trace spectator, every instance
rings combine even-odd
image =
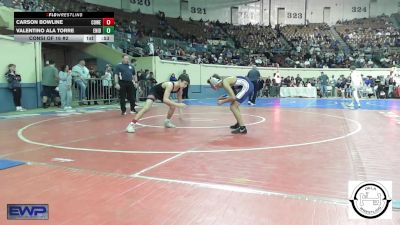
[[[98,105],[98,104],[97,100],[100,93],[99,94],[100,90],[101,82],[99,79],[100,78],[98,73],[96,70],[95,66],[90,66],[89,75],[89,79],[87,80],[86,97],[87,95],[88,105],[92,105],[91,104],[92,99],[94,101],[94,105]]]
[[[339,97],[339,92],[341,96],[343,98],[345,98],[345,94],[346,80],[344,77],[344,75],[342,75],[338,78],[337,83],[337,92]]]
[[[58,77],[58,71],[53,60],[49,60],[49,65],[43,68],[42,75],[42,80],[43,96],[42,98],[43,108],[47,108],[50,104],[49,101],[51,102],[54,98],[54,106],[61,106],[59,105],[60,103],[59,94],[56,89],[58,85],[59,78]]]
[[[351,98],[352,92],[351,81],[351,77],[348,77],[345,81],[345,98]]]
[[[173,82],[177,81],[177,79],[174,73],[172,73],[169,79],[169,81]],[[171,93],[171,98],[176,99],[176,93]]]
[[[173,82],[177,81],[177,79],[174,73],[172,73],[170,77],[169,81]]]
[[[336,88],[337,81],[336,80],[334,75],[332,75],[332,77],[330,81],[330,85],[332,89],[331,90],[332,93],[331,93],[333,97],[337,97]]]
[[[188,84],[186,88],[183,89],[183,97],[182,95],[183,99],[188,99],[189,98],[188,95],[189,85],[191,84]],[[185,75],[189,76],[186,72],[186,70],[183,70],[183,73],[180,75]]]
[[[68,65],[63,65],[60,70],[58,75],[59,79],[59,91],[61,99],[61,107],[65,110],[73,109],[72,108],[72,88],[71,90],[72,82],[72,72],[69,67]]]
[[[272,81],[269,76],[268,76],[265,81],[264,90],[264,92],[263,90],[265,96],[268,97],[269,97],[270,93],[269,95],[271,85],[272,83]]]
[[[257,96],[261,96],[260,97],[264,94],[262,92],[264,88],[264,84],[265,82],[263,78],[262,80],[261,76],[258,81],[258,85]]]
[[[363,86],[363,82],[361,73],[358,71],[357,71],[355,66],[353,66],[350,68],[351,72],[350,74],[351,80],[351,87],[353,92],[352,95],[353,99],[351,103],[347,106],[352,107],[356,107],[354,103],[355,102],[357,103],[357,107],[360,108],[361,106],[359,98],[359,92],[360,90]]]
[[[302,79],[298,73],[297,76],[295,80],[297,88],[298,86],[299,88],[301,81],[302,83]]]
[[[107,63],[106,68],[104,75],[100,78],[102,79],[103,95],[104,101],[103,99],[104,104],[109,104],[111,103],[110,94],[111,89],[113,85],[112,82],[112,67],[109,63],[108,65]]]
[[[329,78],[324,72],[321,72],[321,75],[318,80],[319,80],[320,84],[321,92],[322,97],[327,97],[327,89]]]
[[[270,95],[271,93],[271,97],[278,97],[280,94],[280,88],[282,84],[282,79],[279,72],[279,68],[277,68],[277,72],[275,74],[274,72],[274,77],[272,81],[273,85],[271,88]]]
[[[14,64],[9,64],[8,66],[8,70],[5,74],[6,79],[8,83],[8,87],[11,92],[12,92],[14,104],[16,107],[16,111],[25,111],[25,110],[21,105],[22,90],[21,89],[21,75],[17,74],[16,71],[16,65]]]
[[[72,75],[77,86],[79,90],[79,105],[84,105],[84,102],[83,102],[86,97],[86,93],[87,81],[89,78],[89,71],[85,65],[85,60],[81,59],[78,64],[73,67],[72,70]]]
[[[151,88],[157,84],[157,80],[156,80],[153,72],[150,72],[148,80],[148,86]]]

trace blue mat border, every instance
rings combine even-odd
[[[11,161],[9,162],[14,164],[8,167],[2,168],[0,166],[0,170],[4,170],[18,166],[26,164],[26,162],[21,161],[17,160],[5,159],[0,159],[0,163],[2,161]]]

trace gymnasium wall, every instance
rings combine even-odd
[[[182,9],[182,18],[188,20],[190,17],[194,20],[198,20],[202,19],[204,21],[208,20],[212,21],[216,21],[225,22],[231,23],[231,6],[226,4],[217,4],[217,2],[207,1],[207,2],[203,0],[198,1],[194,0],[190,0],[188,3],[188,7],[186,12],[186,7]]]
[[[283,24],[305,24],[305,17],[311,23],[321,23],[324,21],[324,8],[330,8],[329,12],[325,11],[326,14],[325,21],[330,24],[334,24],[339,20],[347,20],[355,18],[361,18],[374,17],[384,14],[389,15],[399,12],[399,3],[395,0],[297,0],[263,0],[253,3],[247,0],[190,0],[182,2],[179,0],[120,0],[116,1],[102,0],[85,0],[88,2],[120,9],[131,12],[140,10],[140,12],[148,14],[156,14],[160,11],[165,12],[166,16],[175,18],[180,16],[185,20],[193,19],[194,20],[208,20],[226,22],[231,22],[231,6],[239,7],[241,15],[246,14],[246,18],[240,18],[241,24],[246,24],[249,22],[276,25],[278,21],[278,8],[284,8],[284,14],[281,20]],[[252,10],[252,5],[259,5],[259,10]]]
[[[13,16],[14,10],[4,6],[0,6],[0,27],[3,27],[12,30],[14,29],[14,23]]]
[[[260,20],[259,17],[261,16],[262,4],[261,5],[262,1],[254,3],[244,5],[240,5],[238,8],[238,20],[239,24],[250,24],[248,23],[254,24],[258,24]]]
[[[343,19],[346,20],[352,19],[355,18],[365,18],[369,17],[369,1],[363,0],[364,1],[356,0],[347,0],[343,1]]]
[[[398,1],[392,0],[370,0],[371,17],[373,17],[384,14],[387,15],[391,15],[391,14],[400,12],[400,4]]]
[[[179,17],[181,14],[180,0],[153,0],[154,4],[154,8],[153,9],[156,14],[158,11],[162,11],[167,15],[170,17],[175,18]]]
[[[283,21],[280,21],[280,23],[283,22],[283,24],[304,24],[305,18],[305,0],[300,0],[296,1],[290,0],[271,0],[271,21],[270,21],[273,25],[277,24],[279,15],[278,10],[279,8],[283,8],[285,13]]]
[[[149,69],[151,71],[155,71],[155,64],[158,57],[154,57],[150,56],[149,57],[145,57],[135,58],[137,61],[135,67],[136,71],[141,70]]]
[[[101,5],[109,7],[121,9],[121,2],[123,1],[117,0],[112,1],[108,0],[84,0],[85,2],[94,4]]]
[[[339,0],[334,1],[328,0],[308,0],[308,5],[307,18],[310,23],[317,23],[326,22],[331,25],[336,24],[337,21],[342,20],[343,16],[343,1],[337,1]],[[324,7],[329,9],[326,9],[330,11],[329,15],[328,20],[324,21]]]

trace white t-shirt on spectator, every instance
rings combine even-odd
[[[279,73],[277,73],[274,78],[276,83],[279,84],[281,83],[281,76],[280,78]]]
[[[394,80],[396,84],[396,86],[400,86],[400,76],[398,75],[394,77]]]
[[[72,68],[73,76],[75,76],[75,79],[77,79],[76,76],[80,75],[80,79],[79,77],[78,80],[86,80],[90,78],[88,77],[90,77],[88,68],[86,66],[82,66],[79,64],[76,65]]]
[[[111,87],[112,85],[112,74],[109,72],[105,72],[105,76],[104,74],[102,81],[102,84],[104,87],[108,87],[106,86]]]
[[[352,71],[351,74],[351,83],[352,87],[361,88],[363,83],[361,75],[362,74],[358,71]]]
[[[153,55],[154,53],[154,47],[153,43],[149,43],[147,44],[149,48],[149,55]]]

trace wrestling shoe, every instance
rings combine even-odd
[[[241,126],[243,127],[238,127],[238,128],[230,132],[233,134],[247,134],[247,130],[245,126]]]
[[[127,127],[126,130],[128,133],[135,133],[135,125],[132,121]]]
[[[172,120],[166,119],[164,122],[165,129],[166,128],[175,128],[176,126],[170,121]]]

